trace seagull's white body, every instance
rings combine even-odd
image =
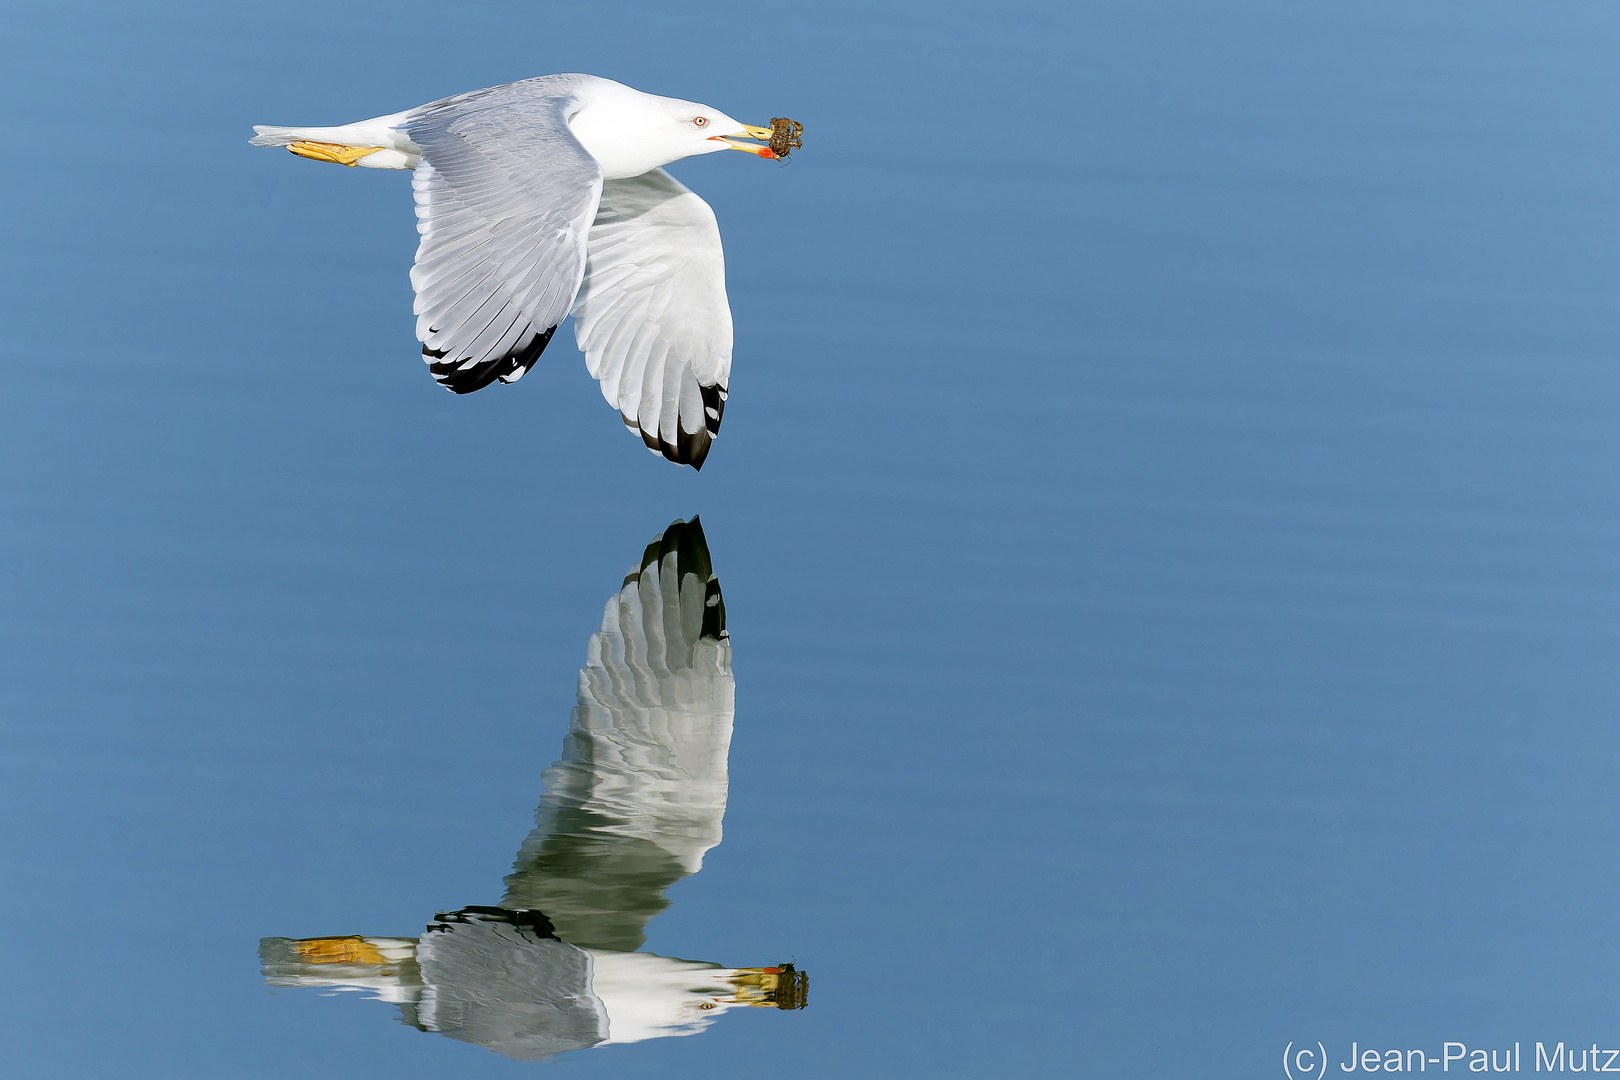
[[[421,240],[412,274],[420,341],[435,378],[459,394],[518,379],[531,368],[563,317],[575,315],[577,341],[606,397],[649,448],[675,462],[700,467],[719,428],[729,376],[733,335],[718,228],[709,205],[659,168],[682,158],[734,148],[775,157],[760,144],[734,141],[770,135],[700,104],[643,93],[613,81],[586,75],[554,75],[463,94],[399,113],[335,127],[255,127],[254,146],[286,146],[303,156],[374,168],[412,170]]]

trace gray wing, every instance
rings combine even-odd
[[[605,399],[619,409],[626,425],[652,450],[675,462],[700,467],[721,424],[731,363],[733,327],[724,281],[724,261],[717,221],[709,205],[662,170],[658,169],[637,177],[604,182],[598,214],[590,230],[588,263],[574,310],[576,336],[591,375],[599,380]]]
[[[462,1041],[484,1046],[514,1060],[544,1060],[558,1053],[591,1047],[603,1041],[609,1034],[609,1018],[601,1001],[592,991],[592,956],[581,949],[562,942],[509,913],[477,908],[441,915],[426,928],[415,953],[424,985],[418,1002],[401,1004],[406,1023]]]
[[[572,98],[567,89],[542,78],[462,95],[415,109],[401,126],[422,151],[413,180],[420,242],[410,279],[416,292],[417,335],[435,378],[454,393],[470,393],[498,380],[514,382],[532,366],[573,304],[584,273],[590,225],[596,214],[602,184],[601,169],[570,131],[566,119]]]
[[[537,825],[518,854],[501,907],[544,911],[561,939],[583,948],[631,951],[643,944],[645,923],[667,906],[664,889],[700,868],[704,854],[720,841],[727,791],[727,761],[732,727],[734,690],[722,600],[698,519],[676,523],[649,546],[640,565],[606,606],[601,632],[592,635],[562,758],[544,773],[545,794],[537,813]]]

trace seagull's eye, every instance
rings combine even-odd
[[[700,116],[694,118],[692,121],[694,125],[701,128],[708,123],[708,118]]]

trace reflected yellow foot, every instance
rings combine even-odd
[[[287,149],[296,155],[314,160],[326,161],[354,167],[360,159],[383,149],[385,147],[360,147],[318,142],[300,141],[288,144]]]
[[[333,937],[299,940],[292,943],[294,951],[304,960],[311,963],[325,963],[370,964],[385,965],[391,963],[375,946],[358,935],[339,937]]]

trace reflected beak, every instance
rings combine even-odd
[[[769,141],[773,136],[773,130],[744,124],[743,130],[728,136],[712,136],[709,141],[719,141],[726,144],[727,148],[747,152],[766,158],[775,158],[779,156],[767,146],[763,146],[755,143],[734,141],[740,138],[748,138]]]
[[[807,973],[797,970],[793,963],[778,966],[736,969],[736,974],[729,980],[735,988],[732,1000],[739,1004],[751,1006],[770,1006],[785,1010],[802,1009],[807,1006],[808,980]]]

